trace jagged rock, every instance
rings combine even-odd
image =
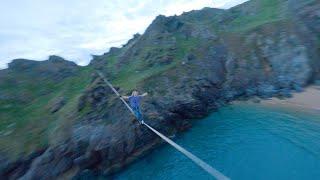
[[[42,156],[38,159],[40,165],[41,164],[46,164],[53,160],[54,158],[54,154],[52,149],[47,149],[49,150],[46,150]]]
[[[279,92],[279,96],[282,97],[288,98],[292,97],[292,94],[290,89],[286,89],[285,87],[285,89],[281,89]]]
[[[27,69],[31,69],[39,64],[37,61],[33,61],[24,59],[16,59],[14,60],[8,64],[8,68],[11,69],[18,70],[22,70],[22,71]]]
[[[267,98],[271,97],[277,93],[278,93],[278,92],[273,85],[267,84],[262,84],[258,86],[258,94],[263,97],[266,98]]]
[[[93,171],[89,169],[86,169],[84,170],[79,173],[74,177],[73,176],[72,180],[85,180],[96,179],[97,177],[97,173],[96,173]]]
[[[40,149],[32,153],[26,157],[21,157],[14,161],[15,162],[10,162],[9,160],[4,157],[6,156],[1,156],[0,161],[0,179],[10,179],[17,179],[25,174],[28,170],[33,160],[41,155],[45,150],[45,147],[44,149]]]
[[[82,170],[88,168],[89,168],[94,165],[95,161],[91,161],[93,160],[89,158],[91,157],[87,157],[86,155],[82,155],[84,156],[81,156],[77,158],[73,161],[74,164]]]
[[[303,91],[303,87],[301,87],[301,86],[297,84],[293,84],[293,89],[297,92],[302,92]]]
[[[71,168],[73,164],[73,160],[69,157],[65,157],[63,158],[56,164],[54,170],[53,168],[53,172],[52,172],[54,177],[55,177],[65,172]]]
[[[252,101],[252,102],[256,103],[260,103],[261,100],[257,97],[255,97],[251,99]]]
[[[247,88],[246,91],[246,95],[249,96],[253,96],[257,94],[258,92],[257,88],[255,87],[250,87],[252,88]]]
[[[66,101],[64,97],[60,97],[56,99],[55,100],[52,104],[50,108],[50,112],[53,113],[54,113],[60,110],[66,103]]]
[[[216,35],[206,27],[198,26],[194,26],[192,30],[190,35],[192,36],[190,37],[203,38],[209,40],[217,40],[217,35]]]
[[[119,53],[121,49],[119,48],[114,47],[110,48],[109,54],[114,55],[118,54]]]

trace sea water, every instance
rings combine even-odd
[[[238,179],[242,180],[253,179],[258,180],[297,179],[301,180],[308,179],[320,179],[320,112],[306,112],[302,110],[297,110],[281,108],[272,108],[257,104],[238,103],[238,104],[225,107],[203,119],[193,121],[193,128],[173,139],[175,141],[197,156],[205,161],[224,174],[232,179]],[[164,145],[146,156],[134,163],[112,178],[119,180],[135,179],[144,180],[151,180],[193,179],[213,179],[209,175],[184,156],[169,145]]]

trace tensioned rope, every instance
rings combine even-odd
[[[214,168],[212,167],[208,164],[185,149],[168,138],[164,135],[153,128],[146,123],[143,123],[143,125],[144,125],[156,134],[165,141],[171,145],[176,149],[186,156],[208,173],[214,177],[219,180],[229,180],[229,178],[224,175]],[[134,116],[135,116],[134,112],[130,106],[128,104],[121,96],[118,92],[113,86],[104,76],[100,71],[97,71],[98,74],[104,81],[113,91],[121,100],[126,106]]]

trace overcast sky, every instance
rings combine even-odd
[[[75,62],[80,65],[87,65],[91,58],[91,54],[101,54],[108,51],[109,47],[120,46],[132,37],[137,32],[142,33],[157,15],[162,14],[168,16],[177,14],[178,15],[185,11],[200,9],[204,7],[229,8],[247,0],[142,0],[0,0],[0,68],[5,68],[12,59],[19,58],[24,58],[36,60],[45,60],[50,55],[58,55]]]

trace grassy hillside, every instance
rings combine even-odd
[[[161,44],[157,44],[155,45],[150,42],[147,42],[143,44],[135,44],[139,47],[133,47],[131,48],[138,52],[134,55],[131,54],[128,49],[124,48],[120,50],[117,54],[107,54],[96,58],[94,61],[105,62],[103,69],[106,74],[109,75],[109,79],[113,82],[115,86],[121,87],[122,90],[126,91],[131,90],[137,87],[140,83],[149,78],[165,71],[177,65],[182,62],[185,57],[185,55],[192,51],[195,47],[201,43],[198,38],[190,38],[186,39],[181,37],[182,36],[178,33],[172,35],[175,43]]]
[[[20,77],[11,76],[11,78],[20,80],[18,88],[7,83],[1,83],[1,88],[2,92],[11,92],[7,96],[13,98],[6,100],[0,100],[0,115],[1,119],[0,124],[0,144],[1,150],[8,152],[15,156],[22,152],[28,153],[37,148],[48,144],[48,133],[51,128],[56,125],[55,123],[60,116],[64,116],[63,111],[72,112],[71,109],[75,106],[70,106],[76,101],[78,97],[88,84],[90,79],[90,69],[86,67],[80,70],[76,76],[67,78],[60,82],[55,82],[47,80],[43,81],[32,81],[32,78],[22,74]],[[50,110],[52,103],[59,98],[64,98],[66,104],[57,113],[51,113]],[[15,94],[22,94],[29,97],[26,100],[14,99],[14,97],[19,97]]]
[[[106,61],[106,68],[105,72],[109,72],[112,76],[112,80],[115,85],[127,90],[136,88],[138,84],[146,79],[156,75],[176,66],[181,64],[187,54],[198,48],[199,44],[207,44],[207,46],[213,45],[208,42],[201,41],[197,38],[191,38],[185,39],[182,34],[178,32],[172,35],[176,41],[173,46],[169,44],[155,44],[149,43],[143,44],[143,48],[136,50],[139,52],[136,55],[127,57],[125,64],[120,62],[124,61],[122,56],[126,53],[127,49],[123,48],[119,54],[110,56],[108,55],[100,57],[98,61]],[[213,26],[217,26],[218,25],[217,21],[223,19],[223,23],[227,24],[227,30],[232,34],[239,31],[244,32],[248,31],[256,27],[272,22],[276,22],[285,18],[284,11],[285,4],[284,1],[278,0],[253,0],[230,10],[230,13],[224,14],[222,10],[214,10],[206,9],[202,12],[195,12],[187,13],[179,17],[183,23],[187,24],[190,26],[203,26],[209,29]],[[214,27],[211,31],[216,31],[226,35],[225,28],[220,27]],[[157,62],[168,56],[170,58],[169,62],[163,63],[152,63]],[[173,47],[174,51],[168,50]]]
[[[286,13],[286,9],[287,5],[285,1],[279,0],[253,0],[232,9],[231,12],[231,16],[236,16],[229,23],[229,25],[228,30],[233,31],[246,31],[264,24],[280,20],[286,17],[285,15]]]

